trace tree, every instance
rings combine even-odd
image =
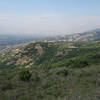
[[[30,70],[25,69],[23,70],[19,73],[19,79],[23,81],[29,81],[32,75],[29,71]]]

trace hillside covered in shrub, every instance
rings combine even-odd
[[[62,42],[40,42],[24,44],[24,45],[15,46],[11,48],[0,51],[0,99],[3,100],[60,100],[74,100],[72,99],[79,100],[99,100],[100,98],[100,78],[99,80],[100,74],[100,41],[93,41],[95,42],[82,43]]]

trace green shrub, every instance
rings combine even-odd
[[[69,71],[65,69],[63,70],[62,70],[56,73],[58,75],[62,75],[66,76],[70,73],[67,72]]]
[[[40,78],[37,72],[35,72],[34,75],[34,79],[32,79],[36,82],[39,82],[40,80]]]
[[[81,68],[85,67],[89,65],[87,60],[80,58],[74,58],[76,59],[72,59],[67,62],[67,66],[69,66],[73,68]]]
[[[25,69],[23,70],[19,73],[19,79],[23,81],[29,81],[32,75],[29,71],[30,70]]]
[[[4,84],[0,87],[1,92],[2,91],[11,90],[13,87],[11,82],[9,82]]]

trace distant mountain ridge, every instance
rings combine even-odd
[[[7,47],[7,46],[11,46],[19,44],[28,42],[33,41],[44,41],[55,42],[60,41],[75,42],[86,42],[100,40],[100,29],[96,29],[94,30],[81,33],[76,33],[69,35],[61,36],[63,35],[54,37],[52,35],[52,37],[38,36],[40,37],[31,36],[17,35],[9,35],[5,34],[5,35],[0,34],[0,49],[3,49]]]
[[[58,37],[58,41],[61,40],[59,41],[63,40],[61,41],[75,42],[86,42],[93,41],[100,40],[100,29],[96,29],[94,30],[82,33],[77,33],[69,35],[67,35],[63,37]]]

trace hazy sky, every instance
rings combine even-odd
[[[0,0],[0,34],[5,33],[16,34],[14,33],[21,34],[31,34],[36,35],[43,34],[47,35],[60,34],[64,34],[76,32],[81,32],[97,28],[100,28],[100,0]]]

